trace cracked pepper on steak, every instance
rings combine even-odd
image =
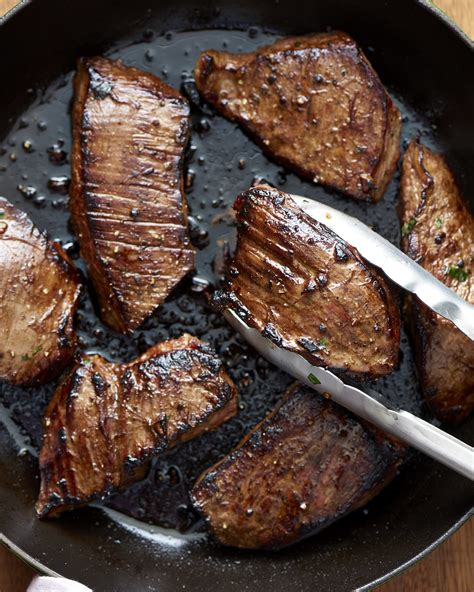
[[[270,45],[259,48],[254,52],[238,54],[212,50],[201,53],[195,68],[196,84],[201,95],[227,118],[238,123],[261,147],[268,155],[306,178],[341,191],[357,200],[377,202],[381,199],[396,168],[400,153],[401,118],[389,95],[359,46],[344,32],[331,32],[281,39]]]
[[[355,248],[351,247],[324,225],[305,214],[288,195],[269,186],[259,185],[239,195],[234,205],[237,212],[238,240],[233,261],[229,267],[229,280],[225,289],[216,293],[214,300],[218,307],[232,309],[250,326],[255,328],[278,345],[302,355],[315,365],[347,371],[355,377],[373,379],[393,372],[398,360],[400,337],[400,324],[399,311],[388,286],[377,270],[363,260]]]

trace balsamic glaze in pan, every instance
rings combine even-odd
[[[245,190],[255,178],[262,178],[285,191],[315,198],[363,220],[388,239],[398,245],[399,231],[395,209],[399,180],[397,173],[382,201],[376,205],[355,203],[337,194],[303,181],[267,159],[237,126],[218,116],[200,100],[192,78],[193,66],[200,51],[208,48],[250,52],[258,46],[272,42],[276,37],[251,26],[247,31],[214,30],[193,32],[170,32],[160,36],[146,30],[141,40],[126,43],[107,53],[107,57],[123,59],[126,64],[153,72],[188,96],[192,110],[192,133],[187,156],[186,179],[192,238],[198,250],[197,271],[199,277],[185,280],[162,307],[132,337],[120,335],[105,327],[96,316],[89,292],[83,297],[76,323],[80,339],[80,348],[88,353],[100,353],[112,361],[128,361],[159,341],[188,332],[212,344],[239,388],[240,408],[239,415],[215,432],[188,443],[155,461],[146,479],[108,500],[107,505],[141,520],[184,531],[195,527],[197,519],[190,508],[187,491],[199,474],[235,446],[243,436],[276,402],[292,379],[260,358],[229,327],[221,316],[208,308],[206,294],[220,282],[223,260],[233,243],[235,231],[230,208],[238,192]],[[67,192],[69,179],[70,127],[70,108],[73,72],[59,78],[46,89],[31,90],[31,105],[13,126],[10,134],[0,144],[0,194],[28,213],[36,224],[61,243],[80,269],[86,271],[68,223]],[[0,383],[0,400],[36,448],[40,442],[42,413],[56,385],[22,390]],[[377,382],[376,387],[392,402],[408,410],[429,418],[420,398],[411,351],[403,333],[400,367],[397,372]],[[414,136],[420,136],[429,147],[437,148],[428,113],[421,117],[389,88],[403,116],[403,145]]]

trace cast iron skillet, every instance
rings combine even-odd
[[[472,43],[438,11],[423,2],[411,0],[224,0],[215,5],[207,0],[177,0],[169,3],[138,0],[33,0],[3,22],[0,31],[0,155],[0,192],[26,211],[77,259],[77,252],[68,229],[65,197],[46,188],[49,176],[68,174],[70,73],[78,56],[106,52],[167,78],[173,86],[183,86],[193,102],[194,133],[187,166],[195,171],[195,183],[187,194],[194,220],[193,236],[199,249],[198,268],[215,283],[214,244],[228,234],[225,211],[238,190],[247,188],[253,176],[262,176],[290,191],[313,196],[359,216],[396,243],[399,237],[394,210],[398,179],[394,180],[381,205],[364,206],[303,182],[267,160],[239,130],[198,102],[190,78],[191,67],[200,46],[222,48],[224,41],[230,50],[250,49],[271,40],[275,34],[297,34],[336,28],[349,32],[362,46],[404,113],[404,140],[414,135],[446,154],[467,197],[474,195],[474,83],[472,79]],[[449,536],[468,516],[472,508],[472,488],[467,481],[425,458],[413,457],[398,480],[365,509],[350,516],[314,538],[279,553],[252,553],[223,549],[205,541],[167,537],[171,531],[152,531],[111,519],[99,509],[91,508],[72,513],[56,521],[37,522],[33,509],[38,486],[36,459],[17,446],[38,440],[40,414],[53,388],[19,390],[0,385],[3,421],[0,425],[0,529],[6,542],[48,572],[55,571],[103,591],[247,590],[282,591],[367,589],[400,571]],[[201,469],[231,447],[282,393],[289,379],[262,363],[235,337],[218,316],[207,311],[191,281],[186,282],[134,340],[122,340],[99,324],[87,297],[83,303],[78,324],[84,350],[105,352],[112,360],[131,357],[154,342],[187,329],[214,343],[242,390],[242,408],[238,418],[218,432],[156,463],[147,482],[112,500],[112,505],[137,517],[186,528],[196,519],[186,506],[186,489]],[[378,385],[393,401],[428,417],[419,397],[410,349],[404,336],[400,372]],[[473,419],[454,431],[457,436],[473,442]],[[63,165],[48,160],[47,148],[60,139],[65,143],[54,152]],[[33,185],[38,191],[32,200],[16,186]],[[22,148],[25,139],[32,140],[34,152]],[[228,29],[220,32],[202,32],[209,29]]]

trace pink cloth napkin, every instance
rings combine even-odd
[[[36,576],[30,584],[26,592],[92,592],[91,589],[75,581],[63,578],[43,576]]]

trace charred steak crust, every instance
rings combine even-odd
[[[454,178],[443,158],[416,141],[411,141],[403,159],[399,208],[399,215],[402,226],[402,248],[411,257],[467,301],[474,305],[474,219],[466,207]],[[422,390],[429,405],[439,419],[453,423],[461,422],[474,408],[474,343],[450,322],[433,312],[415,297],[408,302],[409,321],[414,340],[416,359]]]
[[[65,511],[105,497],[114,490],[142,477],[147,463],[154,455],[217,427],[235,415],[237,410],[237,390],[213,350],[194,337],[185,336],[156,345],[135,361],[123,365],[109,363],[100,356],[85,358],[72,370],[56,391],[45,413],[43,442],[40,457],[41,488],[36,508],[39,517],[53,516]]]
[[[229,282],[225,289],[214,294],[214,302],[219,308],[231,308],[250,326],[255,328],[278,345],[301,355],[313,364],[347,371],[357,378],[374,378],[390,373],[398,362],[400,334],[400,323],[398,307],[382,277],[350,246],[325,226],[306,215],[287,194],[265,185],[252,188],[238,196],[233,208],[237,211],[238,239],[234,260],[229,268]]]
[[[72,324],[80,296],[81,288],[78,272],[59,246],[50,242],[34,225],[27,215],[16,208],[4,198],[0,197],[0,378],[15,384],[27,386],[49,382],[58,376],[72,360],[76,346],[76,335]]]
[[[315,182],[337,189],[358,200],[380,201],[395,171],[400,151],[401,118],[399,113],[374,70],[354,40],[342,31],[285,38],[248,54],[238,54],[209,50],[201,53],[195,68],[196,84],[202,96],[227,118],[240,124],[269,156]]]
[[[97,296],[102,320],[120,332],[132,332],[160,305],[179,282],[194,266],[194,255],[187,226],[187,207],[184,195],[182,170],[184,153],[189,133],[189,105],[182,96],[155,76],[104,58],[80,59],[74,83],[72,170],[71,198],[70,203],[72,220]]]
[[[192,500],[195,507],[203,516],[212,534],[221,544],[250,549],[280,549],[316,533],[350,512],[364,505],[395,477],[403,461],[405,449],[400,443],[386,438],[372,426],[363,424],[351,414],[307,388],[297,384],[289,389],[281,403],[243,439],[233,452],[202,474],[192,490]]]

